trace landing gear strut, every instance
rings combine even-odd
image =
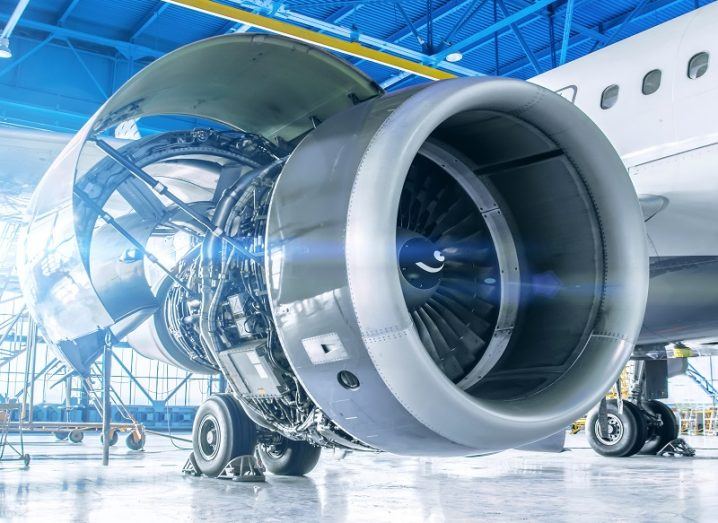
[[[241,456],[252,456],[256,445],[256,426],[230,394],[218,394],[213,396],[200,406],[196,415],[192,434],[194,459],[199,473],[212,477],[217,477],[225,468],[229,462]]]
[[[639,453],[645,455],[662,455],[670,453],[667,449],[675,447],[675,454],[694,455],[687,451],[682,452],[684,441],[678,438],[680,430],[678,421],[672,410],[656,398],[667,397],[668,364],[666,360],[636,361],[630,388],[629,400],[612,399],[603,401],[600,406],[589,414],[586,423],[586,432],[589,443],[596,452],[604,456],[627,457]],[[617,386],[619,398],[621,393],[620,380]]]
[[[603,431],[598,408],[588,416],[586,423],[586,431],[589,443],[596,452],[604,456],[619,457],[626,457],[636,454],[643,446],[647,436],[647,429],[646,422],[639,408],[634,404],[628,401],[623,401],[621,410],[616,400],[608,400],[606,407],[606,413],[607,419]]]
[[[669,443],[678,438],[680,430],[679,423],[671,409],[663,403],[657,400],[649,400],[643,404],[645,414],[648,421],[648,436],[645,443],[641,449],[639,454],[644,454],[655,455]]]
[[[200,407],[195,418],[192,437],[193,451],[183,469],[184,473],[196,476],[203,475],[238,481],[264,481],[264,467],[275,475],[300,476],[308,473],[316,466],[322,449],[303,441],[294,441],[275,434],[258,436],[257,426],[247,415],[231,394],[219,394],[213,396]]]
[[[258,453],[267,469],[274,474],[288,476],[301,476],[306,474],[313,470],[319,459],[321,452],[321,448],[302,441],[295,441],[279,436],[276,442],[270,445],[262,444],[258,445]]]

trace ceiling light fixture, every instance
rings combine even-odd
[[[10,43],[8,38],[0,38],[0,58],[3,58],[7,59],[12,57],[12,53],[10,47]]]

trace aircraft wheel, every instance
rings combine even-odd
[[[589,415],[586,422],[586,432],[589,444],[599,455],[611,457],[628,457],[639,451],[645,442],[647,434],[646,422],[642,414],[636,405],[627,401],[623,401],[623,408],[620,414],[615,400],[609,400],[607,405],[608,423],[608,434],[602,434],[599,424],[598,409],[594,409]]]
[[[115,446],[117,443],[119,439],[119,433],[116,429],[111,429],[110,432],[109,446]],[[101,443],[104,443],[104,434],[100,434],[100,439]]]
[[[82,442],[84,438],[84,432],[76,429],[71,431],[70,432],[68,436],[69,441],[72,443],[78,444]]]
[[[281,437],[279,443],[271,445],[259,445],[258,449],[261,460],[269,471],[276,475],[293,476],[301,476],[310,472],[316,465],[319,459],[321,452],[321,447],[315,446],[303,441],[296,441]]]
[[[131,450],[135,451],[139,451],[143,449],[146,441],[146,437],[144,431],[132,430],[128,435],[125,441],[127,447]]]
[[[256,426],[233,397],[229,394],[219,394],[213,396],[200,406],[195,417],[192,437],[194,454],[200,472],[208,476],[215,477],[220,474],[229,461],[239,456],[253,454],[256,443]]]
[[[64,431],[56,431],[58,432],[53,432],[54,437],[58,440],[60,441],[64,441],[68,439],[69,433]]]
[[[668,443],[678,437],[680,429],[677,419],[670,407],[659,401],[655,400],[647,401],[645,406],[649,413],[655,416],[659,416],[662,422],[662,426],[655,426],[651,428],[647,439],[641,449],[639,454],[655,455],[659,451]]]

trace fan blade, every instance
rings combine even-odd
[[[452,353],[464,369],[474,361],[467,352],[458,334],[454,331],[446,320],[434,308],[427,304],[423,304],[422,308],[436,325],[447,342]]]
[[[444,318],[451,327],[457,333],[462,344],[472,356],[476,356],[486,345],[485,341],[475,332],[468,327],[450,308],[436,300],[432,299],[427,303],[433,308]]]
[[[438,217],[428,237],[433,241],[434,241],[440,237],[442,233],[462,219],[470,211],[465,199],[458,197],[449,207],[446,211]]]
[[[468,214],[454,225],[445,230],[436,238],[435,242],[443,241],[456,241],[473,233],[478,230],[484,231],[485,227],[481,217],[475,213]]]
[[[494,250],[490,247],[482,247],[480,243],[466,242],[446,244],[443,242],[437,242],[437,246],[446,257],[448,262],[465,262],[487,265],[492,260]]]
[[[428,330],[417,311],[414,311],[411,315],[423,345],[431,357],[436,363],[440,363],[441,358],[432,340]]]
[[[454,314],[474,332],[483,339],[492,325],[487,319],[494,316],[494,308],[490,305],[482,303],[477,311],[466,306],[454,298],[448,297],[444,294],[436,293],[432,299],[451,309]]]
[[[421,233],[427,235],[433,226],[438,216],[440,216],[451,203],[456,200],[456,192],[452,186],[444,186],[436,196],[436,198],[429,204],[430,210],[426,222],[422,224]]]
[[[422,308],[417,311],[424,324],[427,328],[433,343],[440,357],[440,366],[446,375],[453,380],[461,377],[464,373],[463,368],[453,354],[437,326],[428,315],[426,311]]]

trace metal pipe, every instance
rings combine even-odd
[[[31,360],[30,364],[31,372],[34,375],[36,371],[37,347],[37,325],[31,317],[29,317],[28,324],[28,329],[26,345],[27,347],[27,358]],[[28,421],[32,423],[34,416],[33,412],[35,403],[35,385],[36,381],[34,378],[30,384],[29,402]]]
[[[103,453],[102,464],[106,467],[109,463],[110,435],[111,409],[110,394],[111,382],[112,344],[112,333],[108,330],[105,336],[103,347],[102,370],[102,384],[103,388],[102,401],[102,423],[103,445]]]

